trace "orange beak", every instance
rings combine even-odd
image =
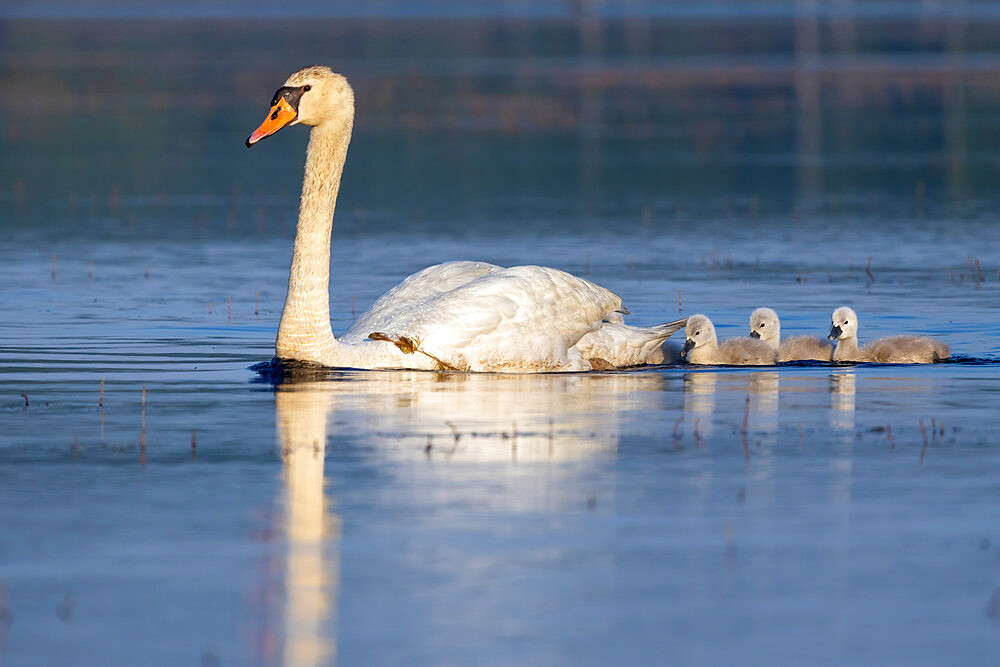
[[[297,118],[297,113],[283,96],[279,96],[278,100],[271,108],[267,117],[261,125],[250,135],[246,141],[246,146],[249,148],[262,139],[267,137],[275,133],[284,127],[295,122]]]

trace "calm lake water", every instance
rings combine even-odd
[[[911,14],[805,20],[789,11],[746,23],[718,17],[409,20],[0,22],[0,82],[22,96],[0,98],[0,578],[0,664],[442,664],[995,663],[1000,655],[1000,326],[999,51],[995,16],[940,21]],[[664,366],[627,372],[522,376],[287,368],[262,374],[250,367],[270,360],[285,290],[306,132],[293,127],[248,152],[241,145],[288,72],[317,60],[348,74],[358,94],[358,119],[335,225],[331,294],[335,332],[402,277],[429,264],[454,259],[555,265],[618,291],[640,325],[705,311],[724,337],[746,335],[750,310],[766,304],[781,313],[784,333],[826,334],[832,309],[847,303],[860,313],[863,340],[899,331],[934,335],[952,346],[953,362],[921,367],[801,364],[759,369]]]

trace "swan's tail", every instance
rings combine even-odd
[[[655,333],[661,342],[669,338],[675,333],[685,327],[687,322],[687,318],[682,319],[650,327],[650,330]]]

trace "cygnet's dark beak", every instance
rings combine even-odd
[[[754,330],[752,330],[749,334],[749,338],[758,339],[760,338],[760,335],[758,331]]]
[[[841,328],[837,325],[833,325],[828,336],[828,340],[833,341],[839,339],[842,333]]]
[[[682,349],[681,354],[682,357],[686,357],[691,350],[695,347],[695,342],[692,338],[687,338],[685,343]]]

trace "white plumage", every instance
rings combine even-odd
[[[484,276],[499,271],[502,267],[483,262],[465,261],[455,261],[428,267],[409,276],[381,296],[365,313],[361,314],[355,322],[339,339],[344,343],[358,343],[366,339],[371,332],[393,330],[402,321],[427,307],[430,302],[446,293]]]
[[[329,266],[333,213],[353,124],[353,92],[344,77],[318,65],[295,72],[279,90],[267,119],[247,140],[248,146],[290,124],[312,125],[288,291],[275,345],[277,357],[341,367],[435,369],[526,372],[604,369],[662,362],[662,343],[685,323],[681,320],[650,328],[626,326],[620,315],[624,310],[619,296],[591,282],[556,269],[534,266],[504,268],[481,262],[452,262],[429,267],[412,275],[381,297],[339,340],[333,336],[329,316]]]

